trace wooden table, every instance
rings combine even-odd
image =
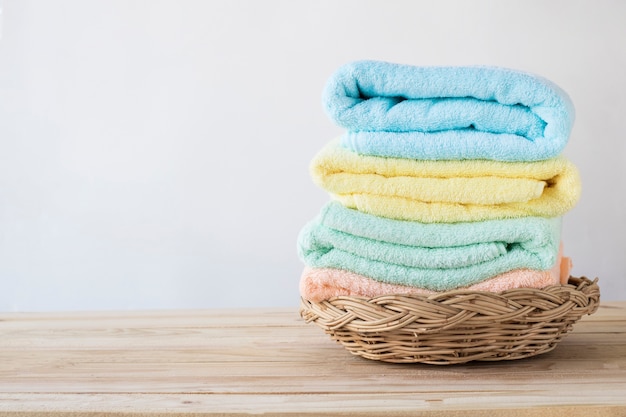
[[[517,361],[444,366],[416,364],[400,365],[371,361],[353,356],[329,338],[316,326],[304,323],[295,309],[258,309],[252,310],[56,313],[46,314],[0,313],[0,416],[236,416],[254,414],[274,415],[463,416],[517,417],[536,416],[626,416],[626,302],[603,303],[595,315],[584,317],[554,351],[537,357]]]

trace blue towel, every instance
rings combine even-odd
[[[427,224],[418,222],[395,220],[375,216],[344,207],[336,202],[330,202],[324,207],[318,217],[303,228],[298,239],[298,254],[307,266],[318,268],[335,268],[350,271],[382,282],[412,286],[435,291],[442,291],[471,285],[511,270],[524,268],[536,270],[548,270],[555,264],[558,255],[561,225],[561,218],[526,217],[517,219],[489,220],[480,222],[436,223]]]
[[[323,93],[323,104],[328,115],[336,124],[348,130],[342,137],[342,145],[358,153],[372,155],[416,159],[487,159],[507,161],[532,161],[548,159],[557,156],[567,144],[574,119],[574,108],[567,94],[551,82],[538,76],[509,69],[490,67],[419,67],[373,61],[359,61],[341,66],[329,80]]]

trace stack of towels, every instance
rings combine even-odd
[[[576,204],[580,194],[580,181],[576,167],[561,155],[570,135],[575,111],[565,92],[546,79],[523,72],[493,67],[419,67],[372,61],[361,61],[342,66],[329,80],[322,99],[329,118],[346,130],[343,135],[327,144],[313,159],[310,172],[316,184],[331,194],[332,199],[298,236],[298,253],[305,265],[299,286],[302,297],[315,302],[342,295],[372,297],[387,294],[430,294],[457,289],[500,292],[511,288],[540,288],[567,282],[572,261],[561,253],[561,217]]]

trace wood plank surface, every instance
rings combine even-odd
[[[417,364],[403,365],[371,361],[353,356],[313,325],[305,324],[295,309],[56,313],[0,313],[0,416],[238,416],[256,414],[271,416],[322,415],[411,416],[626,416],[626,302],[603,303],[594,315],[583,318],[554,351],[530,359],[445,366]]]

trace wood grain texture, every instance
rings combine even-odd
[[[323,415],[410,416],[626,416],[626,302],[602,303],[597,313],[582,319],[554,351],[529,359],[444,366],[418,364],[402,365],[371,361],[353,356],[313,325],[306,325],[294,309],[58,313],[44,314],[0,313],[0,416],[239,416],[262,413],[269,416]]]

